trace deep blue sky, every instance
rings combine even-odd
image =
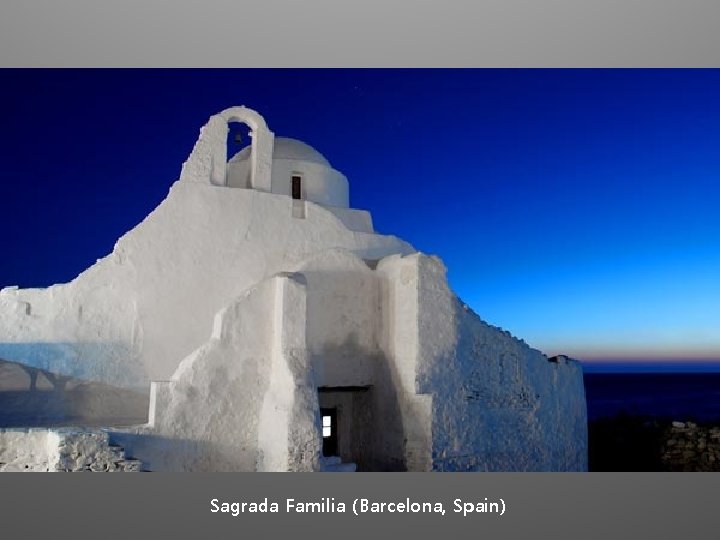
[[[720,358],[720,70],[0,70],[2,117],[0,136],[0,201],[2,205],[0,285],[41,286],[67,281],[111,250],[117,238],[139,222],[166,196],[207,117],[229,106],[244,104],[261,112],[276,135],[297,137],[314,146],[350,179],[351,206],[371,210],[378,231],[399,235],[423,251],[440,255],[448,266],[451,285],[487,322],[504,327],[546,353],[568,353],[583,358]]]

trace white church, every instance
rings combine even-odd
[[[442,260],[419,252],[399,238],[375,233],[369,212],[351,208],[348,179],[319,152],[299,140],[275,136],[258,113],[246,107],[234,107],[210,117],[167,197],[138,225],[119,239],[111,252],[70,282],[43,289],[0,289],[0,359],[27,371],[28,388],[39,392],[38,379],[78,381],[104,389],[85,402],[87,419],[102,396],[117,392],[99,442],[119,447],[151,471],[576,471],[587,470],[587,423],[582,371],[578,362],[563,356],[550,358],[500,329],[485,323],[449,289]],[[27,452],[18,450],[36,430],[0,430],[0,457],[11,453],[19,464]],[[228,126],[232,121],[248,125],[251,143],[234,156],[227,156]],[[147,415],[132,426],[123,421],[140,402]],[[30,470],[61,470],[52,463],[36,459]],[[47,392],[70,391],[66,383]]]

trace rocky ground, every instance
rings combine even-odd
[[[620,414],[611,418],[603,418],[589,423],[589,471],[617,471],[630,472],[653,471],[720,471],[720,422],[709,424],[702,424],[694,422],[652,418]]]

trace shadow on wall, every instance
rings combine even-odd
[[[85,426],[119,426],[146,423],[149,400],[149,392],[144,389],[133,389],[121,388],[105,384],[77,379],[18,363],[0,360],[0,427],[40,427],[80,425]]]
[[[16,343],[0,342],[0,358],[49,372],[88,381],[100,381],[127,388],[142,387],[149,385],[149,380],[143,366],[137,356],[126,343],[118,342],[103,342],[22,342]]]

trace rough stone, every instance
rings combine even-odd
[[[108,433],[101,431],[89,431],[81,429],[61,428],[63,429],[0,429],[0,472],[78,472],[89,471],[93,472],[118,471],[134,472],[141,470],[141,463],[137,460],[128,460],[121,448],[117,450],[109,446]]]
[[[700,426],[693,422],[684,422],[674,421],[665,429],[664,441],[661,451],[661,459],[664,470],[673,471],[720,471],[720,440],[712,435],[720,432],[720,428],[714,427]]]

